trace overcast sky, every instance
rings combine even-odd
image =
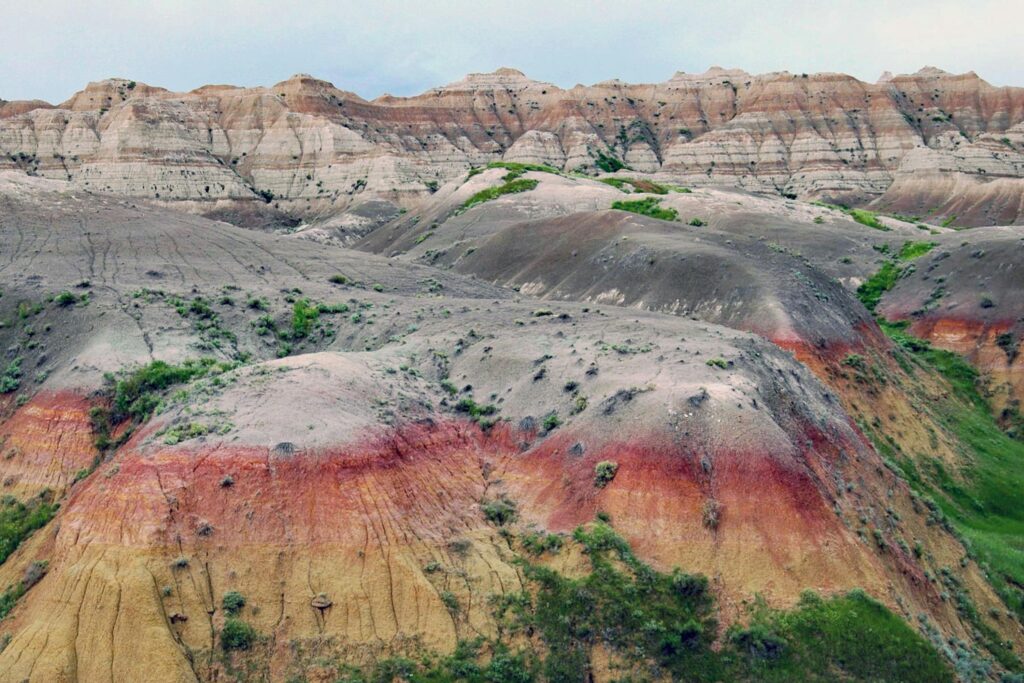
[[[203,84],[269,85],[304,71],[368,98],[387,93],[407,96],[460,78],[467,73],[512,66],[535,78],[568,87],[614,78],[635,82],[660,82],[678,71],[701,72],[711,65],[742,68],[753,73],[780,70],[795,72],[841,71],[872,82],[885,70],[908,74],[927,64],[955,72],[974,71],[996,85],[1024,85],[1024,0],[827,0],[779,2],[768,0],[627,0],[578,2],[571,0],[322,1],[318,0],[9,0],[0,20],[0,99],[42,99],[59,103],[88,82],[116,75],[176,90],[188,90]]]

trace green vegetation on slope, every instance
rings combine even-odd
[[[625,201],[617,201],[612,204],[611,208],[635,213],[667,221],[674,221],[678,220],[678,213],[675,209],[669,208],[664,208],[660,206],[661,199],[653,197],[647,197],[641,200]]]
[[[883,264],[882,268],[862,284],[857,291],[858,296],[868,310],[874,312],[883,295],[894,287],[897,281],[906,274],[911,266],[902,265],[901,262],[912,261],[926,254],[937,245],[933,242],[906,242],[896,257]]]
[[[889,231],[890,229],[878,219],[878,214],[870,210],[862,209],[850,208],[844,205],[840,205],[817,201],[812,202],[812,204],[820,206],[845,213],[851,217],[854,221],[871,228],[882,231]]]
[[[559,169],[551,166],[539,164],[512,162],[503,162],[492,162],[483,167],[475,167],[470,170],[468,177],[470,178],[481,173],[485,170],[498,168],[505,169],[509,171],[502,179],[507,182],[520,177],[530,171],[547,173],[557,175],[564,175]]]
[[[0,501],[0,564],[4,563],[8,558],[32,532],[45,526],[54,516],[59,506],[52,502],[52,493],[45,491],[24,503],[11,496],[4,496]]]
[[[140,422],[148,418],[159,404],[162,394],[169,388],[209,374],[218,374],[235,368],[238,364],[227,362],[220,362],[210,358],[197,360],[186,360],[182,365],[174,365],[161,361],[154,361],[147,365],[130,372],[117,379],[112,376],[108,378],[112,384],[112,419],[116,422],[129,418]]]
[[[929,510],[929,522],[939,524],[958,535],[1006,606],[1019,618],[1024,618],[1024,444],[1003,431],[979,386],[979,373],[960,355],[937,348],[907,332],[907,321],[891,322],[879,317],[879,326],[895,343],[895,359],[912,378],[918,374],[944,380],[949,391],[927,391],[915,382],[903,387],[942,430],[959,451],[960,470],[951,472],[943,461],[926,453],[906,453],[897,441],[882,432],[878,421],[861,424],[891,467],[904,478]],[[1001,665],[1013,671],[1021,670],[1021,661],[978,612],[964,588],[949,570],[940,577],[962,618],[974,626],[980,640]],[[898,262],[916,259],[934,247],[934,243],[908,243],[857,291],[863,303],[873,311],[879,300],[911,266],[903,266]],[[1001,616],[996,612],[987,616],[997,619]]]
[[[878,220],[876,213],[862,209],[851,209],[846,212],[857,222],[871,228],[883,231],[887,231],[890,229]]]
[[[370,672],[342,666],[339,680],[354,683],[386,682],[398,677],[411,683],[462,681],[474,683],[549,681],[582,682],[590,679],[596,647],[611,655],[621,680],[752,681],[952,681],[952,673],[939,653],[906,623],[859,590],[828,600],[808,592],[794,611],[778,611],[759,605],[747,627],[734,626],[714,648],[717,635],[713,598],[706,577],[675,571],[662,574],[639,560],[607,523],[599,522],[573,532],[573,548],[583,552],[591,565],[585,576],[570,577],[548,567],[519,559],[528,587],[523,592],[496,596],[493,602],[499,636],[460,642],[453,655],[383,659]],[[563,551],[563,541],[548,542],[532,532],[520,538],[520,546],[533,557]]]
[[[927,497],[926,502],[940,521],[948,522],[957,530],[1002,599],[1019,617],[1024,618],[1024,460],[1024,443],[1012,438],[1001,430],[984,396],[978,390],[978,372],[959,355],[932,347],[929,343],[906,333],[906,323],[881,322],[882,328],[918,367],[935,372],[945,379],[952,391],[924,402],[933,417],[958,444],[965,464],[959,472],[952,473],[937,459],[918,454],[912,458],[889,443],[885,453],[917,492]],[[1015,661],[1008,657],[999,657],[1005,663]]]
[[[497,198],[503,195],[525,192],[535,189],[540,182],[534,179],[517,178],[506,182],[503,185],[487,188],[476,193],[464,202],[459,211],[465,211],[474,206]]]
[[[626,178],[611,177],[607,178],[599,178],[598,181],[614,187],[624,192],[628,192],[633,191],[637,192],[664,195],[668,194],[669,192],[690,193],[688,188],[658,183],[649,179]]]
[[[595,164],[602,172],[611,173],[630,168],[624,162],[611,154],[606,154],[598,150]]]

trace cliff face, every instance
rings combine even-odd
[[[610,81],[567,89],[531,80],[512,68],[481,74],[408,98],[385,96],[370,101],[303,74],[268,88],[207,86],[182,94],[119,79],[93,83],[58,107],[36,102],[0,103],[0,165],[66,181],[91,190],[171,201],[206,214],[266,200],[291,215],[306,218],[342,210],[360,199],[379,198],[406,204],[478,165],[497,160],[539,163],[591,173],[623,163],[639,172],[662,174],[682,183],[730,185],[754,190],[877,205],[906,213],[954,218],[957,224],[1012,223],[1021,219],[1024,182],[1024,88],[994,88],[973,73],[951,75],[933,68],[868,84],[841,74],[751,74],[715,68],[701,75],[678,74],[663,84],[634,84]]]

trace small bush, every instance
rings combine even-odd
[[[613,156],[599,151],[595,164],[601,171],[608,173],[613,173],[628,168],[624,162]]]
[[[246,603],[245,597],[240,593],[236,591],[230,591],[225,593],[222,599],[222,607],[227,614],[233,616],[238,614],[245,605]]]
[[[596,487],[603,488],[615,478],[619,466],[617,462],[613,461],[601,461],[596,464],[595,469],[595,474],[594,483]]]
[[[65,290],[56,295],[54,301],[58,306],[65,307],[73,305],[78,301],[78,297],[70,291]]]
[[[551,413],[545,417],[542,424],[544,431],[548,432],[552,431],[561,425],[562,421],[556,413]]]
[[[780,637],[766,626],[762,624],[752,624],[748,629],[736,629],[728,636],[731,644],[754,659],[763,660],[774,660],[779,658],[785,650],[785,640]]]
[[[485,518],[489,522],[498,526],[503,526],[513,521],[517,515],[517,510],[514,502],[506,498],[501,498],[480,503]]]
[[[707,222],[700,218],[696,217],[689,220],[689,225],[696,227],[706,226]]]
[[[17,390],[20,387],[21,369],[22,358],[18,357],[11,361],[0,375],[0,393],[10,393]]]
[[[223,650],[227,651],[240,650],[246,650],[250,649],[257,636],[254,628],[245,622],[235,618],[230,618],[225,621],[224,627],[221,632],[221,643]]]
[[[293,339],[301,339],[307,337],[313,325],[319,319],[319,309],[315,304],[311,304],[308,299],[299,299],[293,303],[292,329]]]
[[[719,526],[722,505],[716,500],[712,498],[706,501],[702,508],[702,521],[705,527],[714,530]]]

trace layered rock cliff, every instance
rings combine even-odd
[[[172,202],[189,209],[245,223],[256,213],[307,219],[331,215],[371,197],[406,206],[474,166],[497,160],[539,163],[592,174],[626,165],[639,172],[660,174],[689,185],[712,184],[861,204],[875,202],[886,209],[968,225],[1010,223],[1022,220],[1024,190],[1024,88],[994,87],[972,73],[954,75],[930,68],[870,84],[842,74],[751,74],[715,68],[698,75],[679,73],[661,84],[633,84],[611,81],[568,89],[530,79],[512,68],[476,75],[413,97],[383,96],[371,101],[304,74],[269,87],[206,86],[181,94],[118,78],[94,83],[56,107],[40,102],[0,102],[0,166],[68,181],[80,188]]]

